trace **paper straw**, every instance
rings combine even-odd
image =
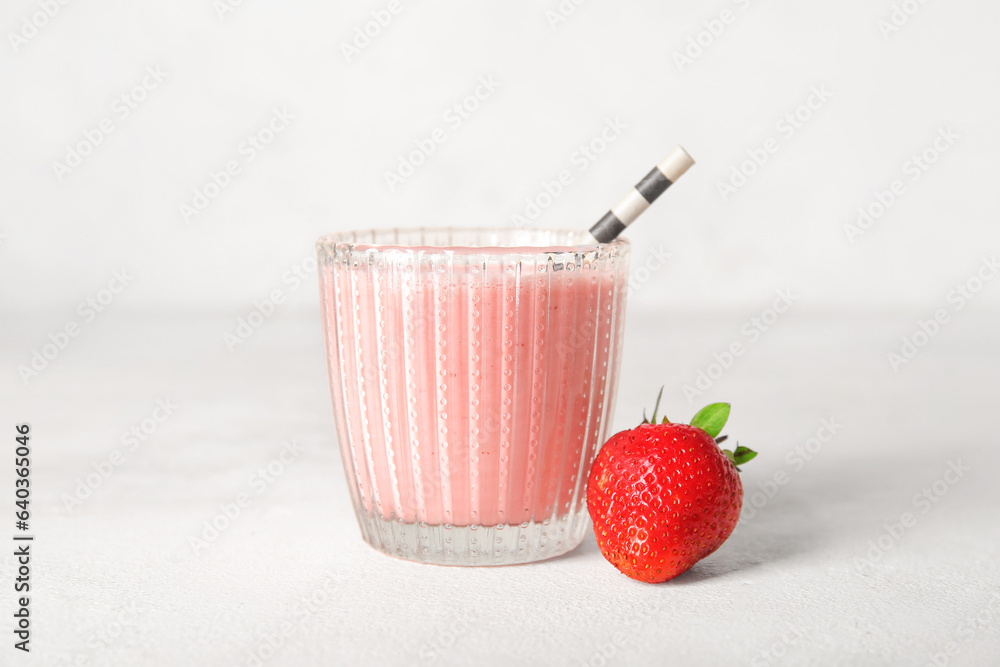
[[[589,230],[589,235],[580,240],[580,244],[609,242],[619,235],[666,190],[674,183],[694,164],[694,160],[681,146],[674,149],[658,164],[627,194]]]

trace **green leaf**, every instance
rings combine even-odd
[[[751,460],[757,456],[757,452],[738,445],[735,452],[727,449],[723,449],[722,452],[734,465],[737,471],[741,473],[741,469],[739,466]]]
[[[702,429],[713,438],[719,435],[729,417],[731,404],[725,403],[713,403],[700,410],[691,420],[690,425]]]
[[[738,466],[744,464],[755,458],[757,456],[757,452],[746,447],[738,446],[732,456],[734,463]]]

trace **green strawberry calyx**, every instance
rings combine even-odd
[[[713,403],[699,410],[691,420],[690,425],[704,431],[719,444],[725,441],[729,436],[719,436],[729,417],[731,408],[730,403]],[[739,466],[748,462],[757,456],[757,452],[737,443],[736,450],[722,449],[722,453],[740,470]],[[643,424],[664,424],[673,423],[665,415],[661,422],[657,422],[657,415],[663,391],[662,386],[655,403],[652,419],[647,419],[643,411]]]

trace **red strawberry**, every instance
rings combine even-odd
[[[588,478],[587,502],[600,549],[605,558],[629,577],[649,583],[663,582],[678,576],[718,549],[734,530],[741,511],[743,490],[737,466],[753,458],[757,453],[744,447],[737,447],[735,452],[721,449],[715,440],[729,416],[730,404],[715,403],[697,412],[690,425],[671,423],[665,418],[657,425],[655,409],[652,421],[614,435],[600,450]]]

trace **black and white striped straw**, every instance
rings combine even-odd
[[[666,190],[674,183],[694,164],[694,160],[681,146],[674,149],[658,164],[623,198],[593,226],[579,243],[586,244],[595,242],[604,243],[609,242],[618,236]]]

